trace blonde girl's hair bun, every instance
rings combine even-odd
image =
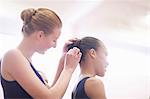
[[[23,24],[25,25],[29,23],[30,23],[30,22],[32,18],[32,16],[34,16],[35,15],[37,11],[35,9],[31,8],[27,9],[26,9],[22,11],[21,16],[22,21],[23,19]]]

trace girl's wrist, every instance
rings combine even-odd
[[[70,68],[64,68],[64,71],[69,72],[67,73],[72,74],[74,70]],[[69,66],[64,66],[67,67]]]

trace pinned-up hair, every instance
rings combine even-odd
[[[105,48],[104,44],[103,43],[103,42],[98,39],[94,37],[85,37],[81,39],[78,39],[71,44],[67,46],[68,50],[74,48],[72,47],[76,47],[79,48],[82,54],[80,62],[81,64],[81,61],[85,61],[85,57],[87,53],[88,50],[93,49],[97,51],[98,47]]]
[[[36,31],[44,31],[45,34],[49,34],[52,33],[53,29],[57,27],[60,28],[58,27],[62,27],[62,23],[61,20],[57,14],[53,11],[49,9],[45,8],[38,8],[37,10],[32,8],[27,9],[23,10],[21,14],[21,18],[23,21],[23,25],[22,30],[23,34],[28,35],[29,35]]]

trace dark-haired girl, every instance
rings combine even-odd
[[[84,38],[76,40],[73,44],[68,45],[68,50],[74,47],[75,47],[79,48],[82,54],[82,56],[80,62],[80,67],[81,71],[80,75],[79,80],[72,93],[72,99],[106,99],[104,87],[103,82],[98,78],[95,76],[99,76],[103,77],[105,75],[106,67],[108,64],[106,57],[107,57],[107,52],[106,48],[103,43],[103,42],[96,38],[92,37],[84,37]]]

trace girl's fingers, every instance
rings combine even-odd
[[[74,42],[79,39],[75,38],[71,38],[73,39],[70,39],[67,41]]]
[[[78,55],[80,53],[80,49],[76,47],[73,48],[74,52],[72,52],[76,55]]]

